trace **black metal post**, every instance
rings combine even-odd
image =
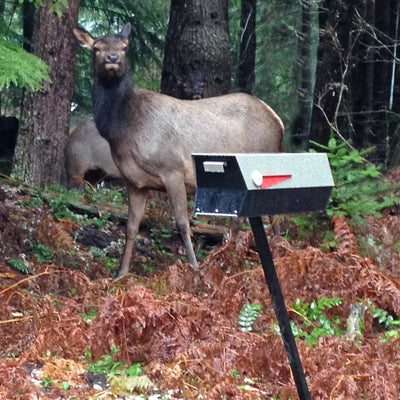
[[[250,222],[262,264],[267,284],[269,289],[272,302],[280,328],[281,335],[292,371],[300,400],[311,400],[311,395],[309,391],[295,340],[290,324],[290,319],[285,304],[279,280],[275,268],[271,251],[268,242],[261,217],[249,217]]]

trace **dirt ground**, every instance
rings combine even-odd
[[[225,240],[215,246],[202,243],[199,272],[186,263],[168,203],[163,199],[150,202],[132,263],[132,273],[120,280],[114,280],[124,234],[123,218],[98,225],[61,216],[48,201],[35,202],[36,197],[25,188],[0,181],[0,399],[56,399],[133,398],[134,394],[155,398],[198,399],[296,399],[297,392],[277,325],[264,275],[250,230],[242,230],[235,242]],[[344,334],[320,336],[313,346],[301,337],[296,341],[313,399],[400,399],[400,338],[395,335],[388,341],[381,340],[385,327],[370,312],[365,312],[361,334],[351,339],[346,334],[346,322],[354,304],[373,305],[388,312],[395,320],[400,311],[400,208],[393,207],[380,218],[370,218],[360,232],[353,232],[344,218],[337,218],[326,228],[332,230],[337,245],[327,250],[311,238],[300,239],[287,216],[279,220],[281,236],[272,235],[270,226],[266,225],[272,252],[290,317],[299,325],[307,323],[294,307],[296,299],[308,303],[323,298],[341,297],[341,304],[327,310],[328,317],[336,318]],[[93,362],[110,353],[114,345],[120,350],[112,358],[128,365],[139,362],[157,389],[141,387],[131,393],[121,390],[99,390],[88,371],[89,358]],[[237,318],[247,303],[263,305],[249,332],[242,330]],[[364,237],[368,246],[361,246],[354,234]],[[95,251],[88,238],[92,239],[102,251]],[[52,250],[47,256],[38,243]],[[224,225],[225,221],[202,221]],[[69,382],[68,388],[62,388],[62,382]],[[98,207],[99,214],[106,212]]]

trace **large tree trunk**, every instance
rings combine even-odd
[[[214,96],[227,93],[230,89],[231,79],[228,19],[228,0],[172,0],[171,5],[169,26],[167,34],[164,61],[161,84],[161,92],[183,99],[191,99]]]
[[[26,91],[24,99],[18,139],[14,157],[12,176],[28,184],[41,187],[52,182],[61,182],[64,174],[64,150],[68,135],[70,112],[70,106],[72,97],[76,46],[76,42],[71,30],[77,25],[78,9],[80,0],[68,0],[68,9],[63,9],[62,16],[58,16],[51,8],[55,4],[50,0],[45,0],[43,5],[35,11],[35,23],[32,41],[32,53],[44,60],[49,66],[52,83],[46,83],[39,92]]]
[[[239,90],[251,93],[255,78],[256,39],[256,8],[257,0],[242,0],[241,5],[241,22],[240,20],[241,31],[238,72],[237,85]]]

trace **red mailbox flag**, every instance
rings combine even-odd
[[[287,174],[285,175],[265,175],[264,174],[262,183],[261,188],[264,189],[291,178],[292,176],[291,174]]]

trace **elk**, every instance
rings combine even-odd
[[[93,120],[87,120],[79,123],[70,130],[69,136],[65,150],[65,156],[68,187],[73,188],[82,188],[86,172],[93,170],[101,170],[105,177],[116,179],[122,178],[112,158],[109,144],[99,133]]]
[[[128,195],[128,217],[126,231],[126,241],[118,274],[119,277],[129,272],[130,261],[138,228],[145,212],[146,196],[149,190],[166,190],[173,206],[176,224],[186,249],[189,261],[196,270],[198,265],[191,241],[189,219],[187,207],[187,194],[195,191],[196,187],[191,157],[191,153],[231,153],[274,152],[282,151],[282,142],[284,127],[280,118],[269,106],[259,99],[244,93],[237,93],[196,100],[182,100],[149,90],[134,90],[126,55],[131,27],[129,23],[124,25],[119,34],[108,35],[95,38],[82,28],[74,28],[74,34],[80,43],[92,51],[93,59],[94,81],[92,97],[94,118],[98,131],[109,142],[113,158],[126,184]]]

